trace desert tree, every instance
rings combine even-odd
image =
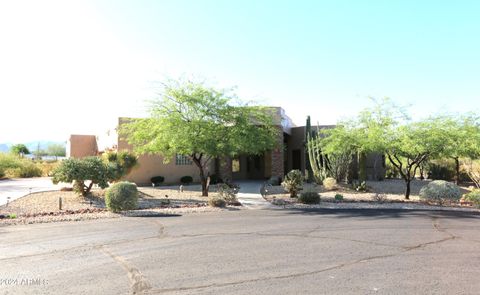
[[[133,120],[121,126],[120,134],[129,144],[133,145],[135,151],[140,154],[161,154],[167,162],[176,155],[188,156],[198,168],[202,187],[202,196],[208,196],[209,184],[208,180],[209,174],[208,168],[211,161],[216,158],[232,157],[241,154],[259,154],[275,147],[275,135],[279,132],[273,123],[273,113],[271,109],[262,107],[246,105],[234,102],[236,98],[231,90],[220,90],[207,86],[203,83],[182,79],[178,80],[170,80],[164,83],[158,99],[151,102],[149,108],[150,116],[146,118]]]

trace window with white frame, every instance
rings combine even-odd
[[[176,157],[175,161],[176,165],[192,165],[192,163],[191,159],[187,156],[177,154]]]

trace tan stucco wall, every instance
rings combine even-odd
[[[71,135],[68,142],[67,151],[67,157],[80,158],[90,156],[94,156],[98,154],[98,149],[96,137],[93,135]]]
[[[151,185],[150,179],[155,176],[163,176],[166,184],[175,184],[180,183],[180,178],[184,176],[191,176],[195,182],[200,182],[199,169],[195,164],[187,165],[176,165],[174,156],[168,163],[164,163],[164,158],[159,155],[140,155],[138,161],[139,165],[130,172],[124,179],[140,185]],[[118,150],[121,151],[126,150],[133,151],[133,148],[124,140],[119,137],[118,142]],[[210,175],[214,174],[214,160],[212,159],[206,173],[210,171]],[[119,125],[129,121],[128,118],[119,118]]]
[[[176,165],[174,157],[166,165],[163,161],[163,157],[159,155],[141,155],[139,158],[139,163],[138,167],[133,169],[124,179],[136,183],[139,185],[151,185],[150,179],[155,176],[161,176],[165,177],[165,183],[173,184],[180,183],[180,178],[184,176],[192,176],[195,182],[200,182],[199,171],[198,167],[194,164],[190,165]],[[209,168],[210,174],[214,174],[213,167],[213,160]]]

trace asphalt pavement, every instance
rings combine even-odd
[[[107,219],[102,220],[0,227],[0,294],[478,294],[480,289],[480,219],[478,213],[458,212],[380,210],[253,210],[241,209],[223,212],[165,216]]]

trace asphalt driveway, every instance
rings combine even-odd
[[[62,187],[59,185],[54,185],[49,177],[40,177],[36,178],[24,178],[6,179],[0,180],[0,205],[5,205],[9,196],[11,201],[24,196],[32,192],[37,192],[54,190],[58,190]]]
[[[480,218],[478,213],[386,210],[242,210],[237,211],[143,218],[123,218],[80,222],[0,227],[0,293],[5,294],[276,294],[477,294],[480,289]]]

